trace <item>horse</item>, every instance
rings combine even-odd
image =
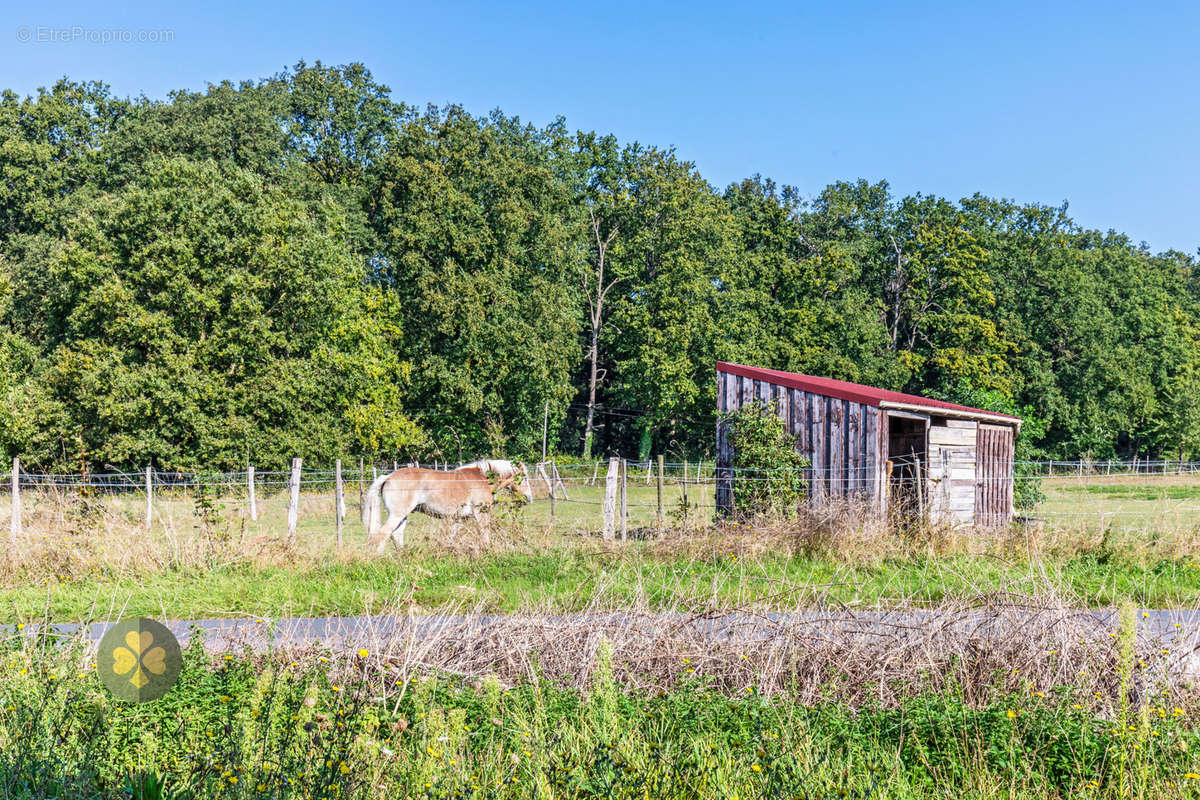
[[[500,459],[482,459],[461,465],[457,470],[463,470],[473,468],[479,469],[487,473],[494,473],[501,477],[519,474],[527,475],[526,467],[523,463]],[[528,501],[532,500],[531,490],[527,493]],[[523,485],[528,485],[527,480]]]
[[[398,549],[403,547],[404,531],[409,516],[414,510],[438,517],[456,519],[473,518],[486,533],[488,512],[502,490],[523,497],[526,503],[532,502],[532,492],[524,465],[494,461],[476,463],[507,464],[507,474],[501,474],[501,470],[467,465],[454,470],[444,471],[412,467],[399,469],[375,479],[365,497],[364,518],[368,533],[368,543],[376,547],[379,554],[383,553],[389,538]],[[388,511],[387,521],[380,525],[380,497]]]

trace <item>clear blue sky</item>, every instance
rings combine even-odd
[[[413,104],[457,102],[480,114],[495,107],[541,125],[563,114],[571,127],[616,133],[621,139],[674,147],[718,187],[756,172],[797,186],[809,196],[834,179],[887,179],[899,194],[920,191],[956,198],[975,192],[1055,204],[1067,199],[1077,220],[1090,227],[1118,229],[1158,250],[1172,248],[1194,253],[1200,244],[1200,5],[1078,3],[1072,7],[1044,2],[972,3],[738,3],[701,1],[684,4],[519,2],[278,3],[66,3],[8,4],[0,32],[0,84],[25,94],[64,75],[108,82],[117,93],[161,98],[173,88],[202,89],[208,82],[262,78],[302,59],[332,63],[362,62],[402,100]],[[173,31],[173,42],[152,44],[37,41],[36,27]],[[35,41],[19,41],[22,27]]]

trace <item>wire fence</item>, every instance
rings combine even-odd
[[[662,521],[664,515],[711,517],[717,507],[716,488],[723,479],[745,489],[794,486],[798,477],[814,496],[836,480],[843,496],[877,496],[882,491],[902,493],[921,485],[925,502],[930,502],[942,477],[908,469],[909,462],[897,460],[886,487],[878,465],[856,465],[833,471],[718,467],[713,460],[546,461],[525,467],[533,492],[532,516],[576,521],[607,528],[615,524],[645,525]],[[109,471],[84,474],[27,472],[21,468],[0,475],[0,496],[8,494],[12,531],[20,531],[22,518],[34,505],[50,502],[50,498],[91,498],[143,509],[145,524],[151,525],[162,506],[220,501],[224,511],[254,520],[288,510],[288,534],[293,534],[303,512],[341,527],[344,518],[358,518],[357,507],[375,480],[402,465],[436,469],[453,483],[456,464],[385,463],[309,468],[296,461],[292,470],[184,472],[149,469],[142,472]],[[1085,460],[1017,461],[1014,476],[993,478],[1018,490],[1035,483],[1040,489],[1040,503],[1016,512],[1025,518],[1119,521],[1185,520],[1200,513],[1200,461],[1168,460]],[[614,461],[620,465],[615,479],[610,473]]]

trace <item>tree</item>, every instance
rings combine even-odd
[[[482,121],[453,106],[443,111],[432,109],[405,124],[394,148],[385,155],[378,222],[380,257],[372,266],[371,280],[394,294],[404,319],[404,356],[413,362],[412,391],[422,400],[419,417],[440,444],[439,456],[498,453],[505,448],[521,454],[540,450],[543,409],[549,400],[552,419],[561,419],[570,398],[570,376],[577,333],[576,305],[566,270],[571,253],[564,217],[568,198],[551,162],[552,139],[562,134],[556,127],[540,132],[498,114]]]
[[[622,243],[618,238],[623,234],[629,236],[638,220],[638,210],[634,195],[643,154],[639,146],[620,147],[615,137],[580,133],[577,138],[577,179],[574,191],[582,208],[588,256],[579,263],[578,271],[581,294],[585,302],[586,338],[584,357],[586,365],[586,413],[583,435],[583,458],[591,460],[598,395],[606,370],[601,367],[605,328],[608,321],[607,304],[611,293],[630,278],[630,265],[614,256]]]
[[[105,171],[103,141],[126,118],[130,108],[129,102],[112,97],[108,86],[98,82],[78,83],[62,79],[49,89],[39,89],[36,97],[20,98],[11,91],[0,93],[0,214],[0,243],[6,244],[13,236],[35,232],[55,223],[56,201],[96,181]]]
[[[629,432],[641,457],[646,457],[656,443],[660,449],[679,439],[710,441],[715,394],[713,365],[722,337],[720,283],[735,254],[734,223],[728,206],[689,162],[681,161],[670,152],[646,151],[632,175],[634,213],[614,254],[626,279],[610,302],[610,323],[602,339],[614,375],[606,394],[617,407],[635,408],[640,411]]]
[[[895,385],[895,361],[889,350],[879,299],[866,288],[863,262],[855,246],[815,230],[819,221],[805,211],[796,189],[753,178],[727,190],[725,196],[733,211],[738,240],[735,253],[720,281],[722,334],[718,351],[720,359],[770,364],[786,370],[873,384]]]
[[[344,246],[344,219],[333,205],[306,206],[245,170],[176,158],[152,164],[143,177],[114,193],[93,192],[69,198],[60,214],[61,234],[43,233],[25,242],[23,261],[13,267],[13,331],[39,343],[43,362],[39,381],[47,393],[41,417],[56,425],[54,448],[21,453],[28,463],[50,466],[88,461],[124,465],[153,463],[165,468],[233,468],[249,462],[278,467],[295,455],[321,460],[370,446],[379,435],[347,421],[356,408],[378,401],[377,382],[402,381],[407,370],[375,331],[357,265]],[[394,401],[386,410],[391,430],[400,424],[414,443],[421,436]],[[5,443],[9,451],[36,443],[15,437]]]
[[[236,464],[351,448],[391,459],[538,452],[543,412],[568,449],[702,454],[711,449],[715,359],[751,362],[947,398],[1012,405],[1046,424],[1026,427],[1021,446],[1040,457],[1182,455],[1200,450],[1196,387],[1200,350],[1200,279],[1194,254],[1152,252],[1116,232],[1083,229],[1066,208],[985,197],[894,196],[886,181],[836,181],[805,202],[796,190],[757,176],[717,191],[675,151],[569,130],[561,119],[540,130],[497,111],[477,118],[454,106],[420,112],[398,101],[361,65],[299,64],[272,77],[172,93],[165,101],[115,98],[104,84],[63,80],[29,98],[0,92],[0,443],[33,463],[77,467],[83,461]]]

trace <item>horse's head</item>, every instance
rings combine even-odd
[[[526,505],[533,502],[532,486],[524,465],[514,463],[504,472],[497,472],[489,469],[486,473],[493,486],[493,495],[498,496],[503,489],[523,498]]]

